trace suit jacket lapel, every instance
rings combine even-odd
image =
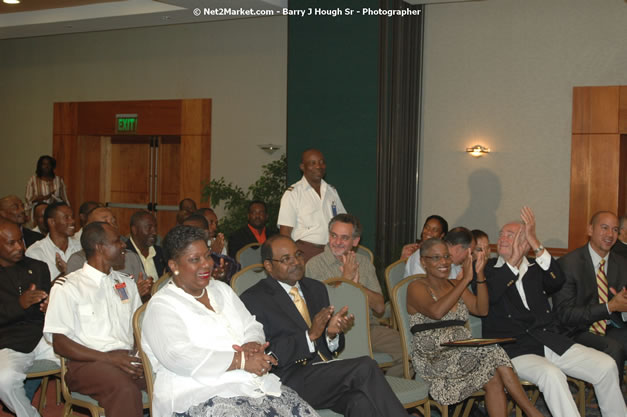
[[[618,291],[622,290],[617,287],[619,283],[619,273],[618,275],[619,266],[616,260],[616,255],[610,253],[608,260],[607,277],[608,281],[608,285]],[[612,297],[611,292],[610,295],[610,300]]]
[[[585,294],[593,293],[598,296],[598,290],[596,280],[596,271],[591,258],[587,245],[583,249],[582,253],[581,266],[582,279],[579,280],[579,284],[584,286],[582,293]]]
[[[296,325],[304,330],[308,329],[307,325],[291,298],[278,282],[273,277],[267,277],[268,283],[270,287],[272,297],[275,303],[282,309],[286,316]]]

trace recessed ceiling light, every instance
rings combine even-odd
[[[20,0],[3,0],[4,3],[9,4],[19,4],[20,2]]]

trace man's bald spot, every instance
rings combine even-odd
[[[0,198],[0,210],[3,210],[9,208],[15,200],[21,201],[18,196],[13,195],[9,195],[4,197]]]
[[[96,217],[103,214],[104,213],[111,214],[109,215],[113,216],[113,213],[109,208],[105,207],[97,207],[90,211],[88,215],[87,220],[88,223],[93,222]]]
[[[593,226],[596,225],[599,220],[600,217],[605,214],[608,214],[614,217],[618,222],[618,217],[613,213],[609,211],[597,211],[591,218],[589,224]]]
[[[303,151],[301,155],[301,163],[304,163],[305,161],[305,157],[307,153],[314,152],[318,153],[321,156],[323,156],[322,152],[320,150],[312,148],[311,148]]]

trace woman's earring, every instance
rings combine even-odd
[[[174,270],[174,275],[177,276],[179,275],[179,271],[177,269],[175,272]]]

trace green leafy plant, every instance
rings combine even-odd
[[[223,176],[217,180],[210,180],[203,185],[202,196],[202,202],[211,201],[213,208],[222,204],[226,213],[219,221],[219,230],[224,233],[227,237],[235,231],[245,226],[247,222],[248,204],[254,200],[260,200],[266,203],[268,211],[268,226],[276,227],[281,197],[287,186],[287,167],[286,156],[284,153],[280,159],[267,164],[262,167],[262,174],[258,180],[250,186],[246,192],[240,187],[231,182],[227,183]]]

